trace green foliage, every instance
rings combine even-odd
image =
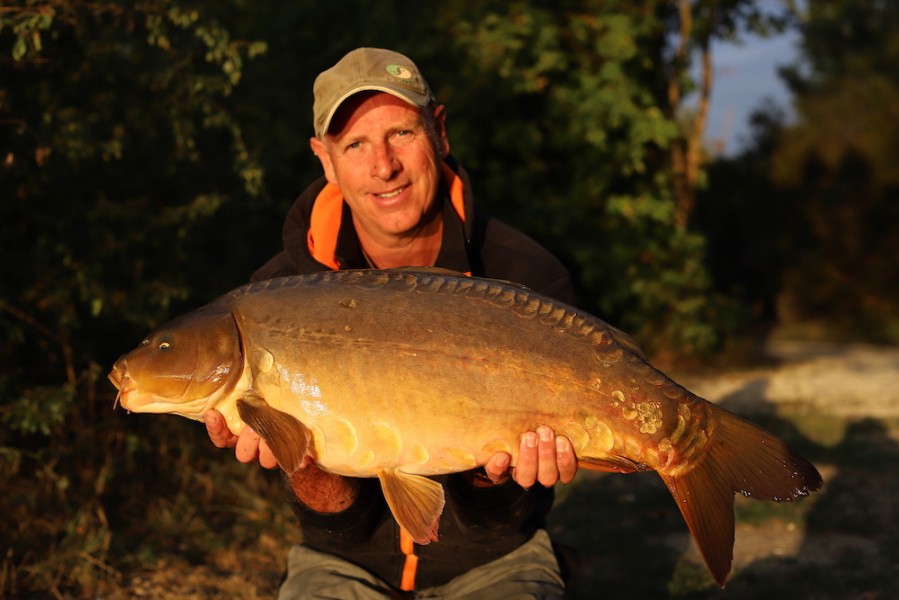
[[[28,435],[38,433],[44,436],[50,436],[53,429],[64,422],[65,416],[72,407],[74,396],[73,390],[67,386],[58,387],[46,386],[40,386],[26,390],[21,397],[3,406],[2,421],[9,430]]]
[[[11,56],[16,61],[20,61],[29,54],[39,54],[42,49],[42,34],[51,28],[57,10],[49,3],[30,2],[19,8],[7,7],[5,11],[0,14],[0,32],[5,28],[10,29],[14,39],[11,50]]]
[[[673,598],[684,597],[688,597],[692,594],[696,594],[700,590],[713,590],[716,585],[709,575],[705,565],[690,561],[685,559],[681,559],[677,563],[670,581],[667,583],[666,592]]]
[[[194,9],[187,10],[172,2],[110,3],[31,3],[22,9],[3,12],[2,49],[13,47],[2,65],[5,75],[0,93],[0,137],[4,151],[0,188],[6,201],[0,209],[4,254],[25,259],[7,264],[0,290],[0,313],[7,339],[2,351],[29,370],[15,378],[39,381],[63,370],[68,384],[75,387],[79,372],[93,357],[109,359],[109,353],[93,354],[105,333],[125,322],[140,330],[167,316],[170,307],[217,278],[203,279],[192,258],[198,254],[197,232],[231,200],[259,192],[261,171],[249,154],[227,100],[240,77],[244,56],[259,51],[260,45],[232,41],[226,30]],[[26,39],[27,52],[16,51]]]
[[[899,271],[895,257],[899,251],[899,172],[892,157],[899,151],[899,81],[895,68],[899,50],[895,42],[899,8],[894,3],[837,1],[809,4],[802,17],[801,60],[782,72],[794,95],[795,122],[788,124],[775,107],[762,107],[758,113],[755,144],[741,156],[712,167],[712,190],[700,212],[718,263],[711,270],[770,324],[778,318],[793,335],[896,343],[899,338]],[[713,225],[734,235],[714,234]]]
[[[682,133],[679,124],[665,116],[664,75],[668,5],[660,2],[637,6],[627,2],[504,3],[473,3],[462,9],[445,8],[441,21],[452,23],[450,40],[462,57],[449,73],[439,74],[458,85],[437,84],[439,98],[450,106],[452,148],[471,172],[479,199],[495,214],[530,233],[565,260],[582,286],[581,304],[633,333],[649,351],[670,350],[679,354],[705,353],[718,344],[717,324],[712,323],[701,240],[676,229],[664,159],[668,146]]]
[[[127,489],[137,498],[144,493],[126,482],[147,468],[138,461],[139,449],[122,436],[127,427],[113,412],[111,387],[100,379],[117,354],[184,303],[198,303],[243,280],[256,261],[244,252],[226,267],[215,271],[208,267],[229,235],[215,228],[234,219],[234,206],[261,193],[261,169],[244,142],[241,127],[229,103],[249,58],[264,50],[264,43],[239,41],[201,6],[178,2],[27,2],[4,6],[0,11],[0,245],[4,258],[0,289],[0,450],[4,490],[3,565],[0,595],[84,588],[117,575],[110,551],[123,527],[109,523],[114,494]],[[132,508],[135,517],[146,511]]]

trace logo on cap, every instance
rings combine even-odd
[[[406,68],[400,65],[393,64],[386,66],[387,73],[397,78],[407,80],[412,78],[412,73]]]

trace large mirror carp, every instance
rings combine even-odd
[[[153,332],[135,349],[118,360],[109,375],[124,409],[141,413],[171,413],[201,421],[211,407],[220,410],[234,434],[247,424],[261,434],[288,475],[309,455],[323,470],[351,477],[378,477],[395,520],[421,545],[436,540],[445,494],[440,484],[427,476],[468,470],[484,464],[497,450],[510,453],[515,463],[520,435],[546,424],[571,441],[581,467],[621,473],[655,470],[667,485],[716,581],[723,586],[732,564],[735,493],[763,500],[788,501],[818,489],[823,481],[815,467],[772,434],[687,391],[650,365],[631,338],[598,318],[514,284],[431,270],[401,270],[328,272],[270,280],[243,286]]]

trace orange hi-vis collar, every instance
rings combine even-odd
[[[312,211],[309,230],[307,236],[307,244],[312,257],[320,263],[325,265],[334,270],[338,270],[340,266],[336,257],[336,249],[343,211],[343,195],[338,185],[328,182],[316,198]],[[444,162],[442,168],[443,177],[449,190],[451,204],[461,220],[465,222],[464,195],[464,185],[462,179]]]

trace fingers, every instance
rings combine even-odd
[[[537,447],[537,480],[546,487],[550,487],[556,483],[559,479],[559,472],[556,457],[556,451],[555,436],[553,430],[545,426],[539,426],[536,431],[539,439]]]
[[[505,452],[496,452],[488,461],[484,466],[485,473],[490,480],[496,484],[502,483],[509,478],[509,468],[511,461],[511,456]]]
[[[267,443],[262,439],[259,444],[259,462],[262,467],[269,469],[277,468],[279,464]]]
[[[249,463],[258,459],[261,466],[269,469],[278,468],[278,462],[268,445],[258,434],[249,427],[245,427],[238,435],[234,435],[227,426],[224,416],[218,410],[210,409],[205,415],[204,420],[207,432],[213,444],[219,448],[235,448],[235,456],[241,463]]]
[[[576,474],[578,466],[577,459],[572,446],[569,440],[562,436],[555,438],[557,456],[556,460],[559,474],[559,481],[564,484],[570,483]]]
[[[250,427],[245,427],[237,437],[237,442],[235,448],[235,455],[238,461],[245,463],[255,462],[257,459],[262,467],[271,469],[278,467],[278,462],[267,443]]]
[[[577,459],[568,438],[557,436],[551,428],[544,426],[540,426],[533,432],[526,432],[521,439],[518,461],[512,472],[513,479],[526,489],[538,482],[547,487],[551,487],[557,482],[568,483],[573,479],[577,469]]]
[[[245,427],[238,436],[238,440],[236,445],[235,452],[236,458],[243,463],[247,463],[255,461],[259,456],[259,446],[261,438],[256,432],[249,427]]]
[[[228,428],[223,415],[218,411],[214,409],[210,409],[205,415],[204,420],[207,432],[213,444],[219,448],[231,448],[237,446],[238,437],[233,434]]]
[[[538,452],[537,448],[539,441],[538,433],[532,432],[527,432],[522,436],[520,444],[518,460],[512,474],[513,479],[521,486],[526,489],[530,488],[537,480],[538,464]]]

